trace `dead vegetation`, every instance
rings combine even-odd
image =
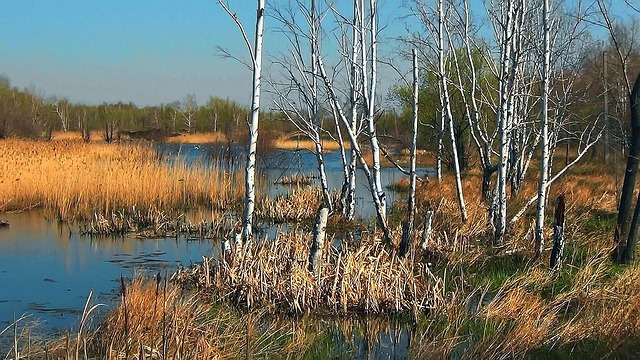
[[[616,205],[616,176],[584,164],[552,187],[551,198],[563,193],[567,200],[567,252],[561,271],[549,271],[547,256],[535,260],[530,218],[526,216],[508,231],[509,241],[499,248],[492,245],[485,205],[479,195],[480,177],[469,173],[464,184],[468,200],[469,222],[463,223],[456,208],[454,179],[422,182],[418,193],[419,220],[428,206],[435,211],[432,234],[423,247],[420,231],[415,233],[408,258],[400,260],[394,250],[383,246],[375,230],[365,230],[358,240],[332,234],[324,249],[320,271],[314,274],[307,268],[312,233],[300,228],[280,232],[275,239],[249,242],[174,275],[175,281],[185,286],[136,281],[126,288],[120,304],[94,332],[42,344],[20,337],[21,352],[42,356],[45,350],[54,358],[85,351],[100,357],[186,358],[295,357],[313,352],[324,333],[317,328],[317,317],[333,314],[344,318],[361,313],[402,315],[411,317],[409,357],[517,358],[533,355],[560,356],[635,357],[640,340],[640,268],[612,264],[609,258]],[[216,223],[181,223],[154,207],[230,203],[239,195],[231,191],[235,175],[223,172],[220,179],[201,169],[178,165],[158,165],[153,152],[145,146],[28,142],[28,146],[8,141],[0,143],[0,203],[2,211],[42,207],[67,220],[85,216],[92,231],[117,228],[128,232],[142,222],[161,233],[182,230],[197,234],[212,231],[213,238],[228,238],[233,226],[229,221]],[[318,190],[307,186],[259,204],[260,217],[285,222],[314,218],[321,197]],[[535,190],[535,184],[526,182],[508,212],[514,213]],[[395,332],[385,324],[378,331]],[[307,322],[298,317],[305,315],[316,320]],[[393,231],[397,242],[400,231]]]
[[[240,171],[228,171],[221,165],[206,166],[199,164],[188,165],[181,161],[169,162],[159,161],[158,156],[152,147],[141,144],[120,144],[86,143],[79,141],[56,141],[50,142],[19,140],[0,141],[0,211],[19,211],[42,207],[50,214],[63,221],[72,221],[110,215],[130,209],[147,212],[143,218],[155,218],[158,211],[171,212],[202,207],[223,209],[231,206],[241,199],[244,189],[235,185],[243,179]]]

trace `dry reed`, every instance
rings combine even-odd
[[[298,314],[313,310],[318,310],[342,313],[354,311],[370,313],[386,313],[411,312],[418,314],[433,308],[441,296],[441,283],[426,267],[415,261],[413,255],[401,261],[394,252],[389,252],[373,234],[365,235],[359,247],[351,248],[344,244],[339,251],[328,245],[323,256],[321,270],[316,275],[308,270],[308,258],[311,239],[311,233],[296,230],[279,234],[275,239],[268,241],[253,241],[236,250],[232,260],[211,260],[177,274],[177,278],[186,283],[195,283],[199,288],[208,290],[214,298],[226,300],[249,309],[267,308],[272,310]]]
[[[212,132],[210,133],[192,133],[180,134],[173,136],[167,136],[163,141],[167,143],[192,144],[202,144],[225,143],[228,141],[227,137],[224,133],[218,132]]]
[[[153,148],[141,144],[131,145],[92,143],[86,144],[79,141],[63,141],[45,142],[22,140],[0,140],[0,211],[18,211],[39,207],[45,209],[62,220],[91,219],[97,214],[103,216],[125,209],[138,209],[156,211],[171,211],[196,207],[209,207],[222,208],[230,206],[243,196],[243,188],[235,185],[241,180],[241,172],[230,172],[215,164],[209,167],[199,164],[187,165],[179,160],[172,163],[159,160]]]

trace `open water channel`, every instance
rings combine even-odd
[[[0,228],[0,333],[17,319],[24,318],[21,323],[34,325],[47,334],[56,334],[60,331],[77,329],[82,311],[89,293],[93,293],[93,303],[103,303],[94,319],[97,323],[118,301],[121,276],[130,279],[137,275],[172,274],[178,267],[201,261],[203,256],[212,256],[218,245],[211,240],[202,241],[183,237],[176,238],[144,239],[125,237],[93,237],[80,235],[75,227],[46,220],[42,211],[32,211],[23,213],[0,213],[0,219],[9,221],[10,227]],[[261,162],[260,176],[266,177],[269,194],[273,196],[288,191],[291,187],[276,184],[280,177],[298,173],[303,174],[314,173],[316,164],[315,155],[306,151],[276,151]],[[176,157],[188,162],[200,161],[206,163],[221,156],[220,152],[206,146],[194,145],[169,146],[163,145],[157,148],[163,155],[164,161],[175,161]],[[402,327],[382,335],[389,339],[380,342],[372,348],[373,353],[385,358],[390,355],[404,357],[408,346],[408,330]],[[360,173],[360,180],[357,187],[357,216],[364,219],[372,217],[374,212],[364,175]],[[330,187],[338,189],[341,185],[341,165],[339,153],[327,153],[326,161]],[[391,184],[401,176],[395,169],[384,169],[382,174],[385,185]],[[391,205],[397,195],[389,191],[386,199]],[[427,170],[421,168],[422,175]]]

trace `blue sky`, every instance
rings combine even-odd
[[[215,45],[224,45],[237,53],[245,49],[236,46],[239,36],[234,25],[213,0],[170,1],[166,0],[1,0],[0,5],[0,71],[9,77],[13,86],[23,87],[34,86],[47,94],[70,98],[74,102],[94,103],[120,101],[132,101],[140,105],[164,103],[182,99],[185,95],[195,93],[201,103],[211,95],[241,100],[249,97],[246,83],[250,81],[250,74],[239,64],[216,56]],[[253,1],[232,1],[239,14],[252,16],[256,12],[247,5],[255,6]]]
[[[216,45],[228,48],[234,53],[246,57],[246,50],[235,25],[214,0],[0,0],[0,74],[8,75],[13,86],[21,88],[32,87],[46,96],[68,97],[72,102],[96,104],[104,102],[131,101],[139,105],[155,105],[183,99],[188,94],[195,94],[199,103],[203,104],[211,96],[233,99],[243,104],[249,103],[251,79],[249,71],[237,62],[217,56]],[[384,35],[391,36],[401,33],[405,26],[394,17],[402,15],[400,1],[382,0],[381,21],[389,25]],[[256,0],[230,0],[230,5],[252,33]],[[265,48],[274,52],[280,45],[277,38],[266,33]],[[381,86],[382,93],[392,84],[389,73]],[[267,19],[267,28],[272,30],[273,22]],[[339,4],[349,5],[349,1],[341,0]]]

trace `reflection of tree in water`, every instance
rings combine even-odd
[[[266,169],[277,169],[281,170],[275,178],[271,179],[274,183],[278,182],[286,175],[308,175],[307,173],[312,171],[311,166],[313,166],[308,160],[303,158],[303,153],[307,153],[313,155],[309,150],[303,149],[297,149],[293,150],[277,150],[259,160],[261,160],[261,165]],[[315,179],[315,175],[311,176],[310,177]]]
[[[400,359],[408,357],[411,343],[410,338],[414,330],[410,324],[397,317],[358,316],[351,318],[332,318],[320,321],[316,318],[310,317],[302,320],[297,324],[305,329],[305,335],[309,337],[309,345],[305,354],[313,358],[342,358],[367,359]]]

